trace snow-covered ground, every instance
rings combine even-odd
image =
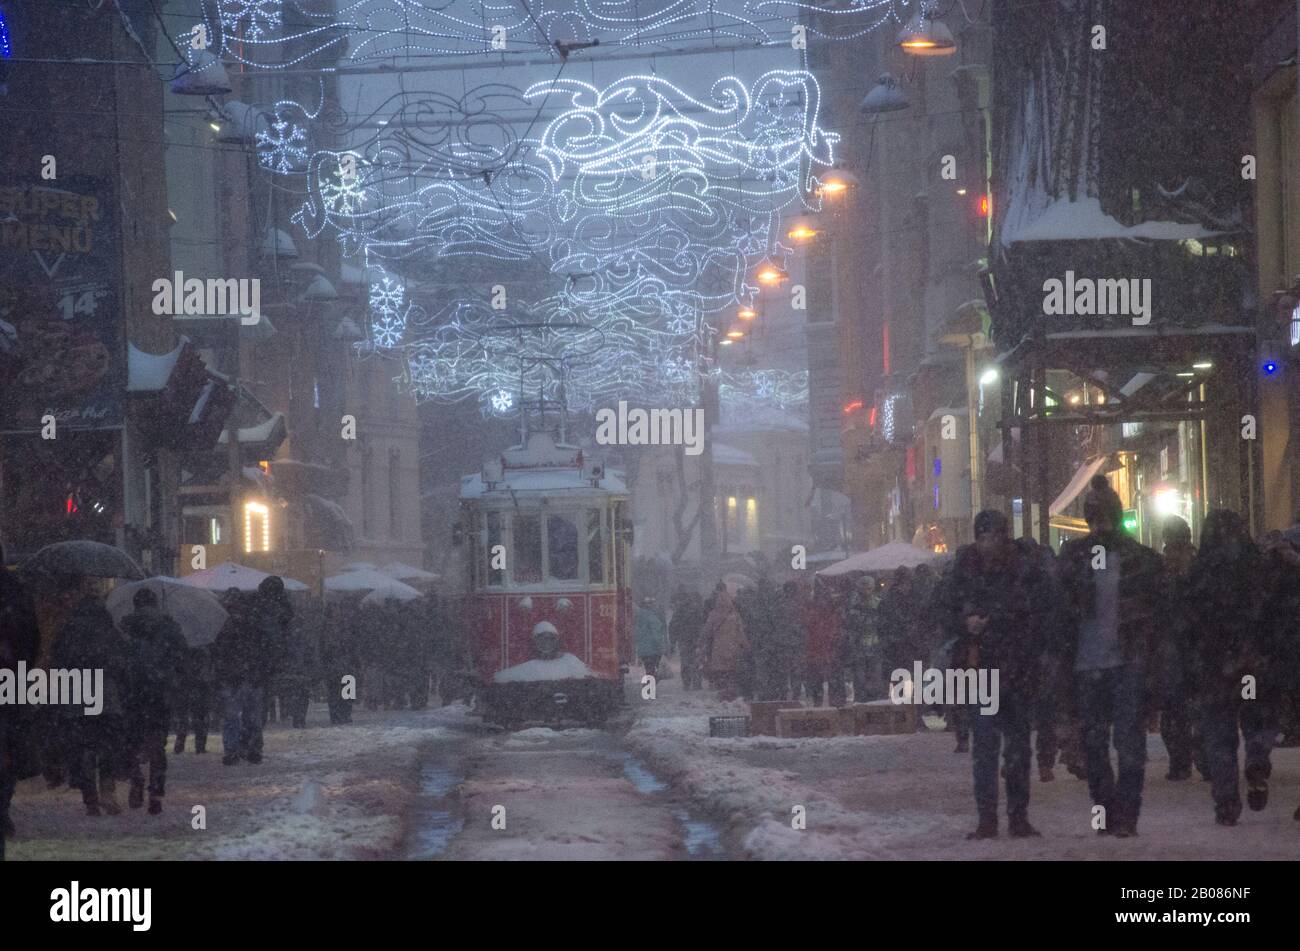
[[[1053,783],[1040,782],[1034,767],[1029,817],[1043,837],[1017,841],[1005,837],[1005,804],[1001,810],[1002,838],[972,843],[963,837],[975,826],[970,755],[954,753],[954,736],[940,731],[896,736],[786,739],[767,737],[709,739],[708,716],[747,714],[744,702],[720,703],[713,691],[682,692],[680,678],[659,682],[656,701],[632,700],[637,717],[627,737],[628,746],[656,771],[717,816],[751,859],[1290,859],[1300,858],[1300,825],[1291,816],[1300,800],[1300,748],[1274,750],[1271,801],[1265,812],[1245,812],[1236,828],[1215,826],[1208,782],[1164,780],[1168,758],[1158,735],[1151,735],[1139,837],[1121,840],[1099,836],[1092,830],[1088,788],[1058,764]],[[792,829],[795,806],[804,807],[806,829]],[[633,666],[631,680],[639,681],[641,670]]]
[[[265,735],[264,762],[223,767],[220,733],[210,736],[206,754],[169,754],[168,782],[163,814],[156,816],[126,808],[127,783],[118,783],[117,798],[124,808],[121,816],[86,817],[79,793],[65,786],[49,791],[40,777],[20,783],[12,813],[20,835],[8,843],[8,859],[76,860],[95,859],[353,859],[392,857],[402,844],[404,814],[417,791],[417,763],[422,747],[455,736],[468,717],[463,705],[419,711],[355,711],[352,725],[330,726],[324,705],[312,704],[307,729],[293,730],[285,724],[271,724]],[[206,809],[206,830],[192,829],[193,806]]]

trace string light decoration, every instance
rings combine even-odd
[[[362,62],[389,57],[551,51],[564,56],[567,50],[593,45],[634,48],[645,51],[690,47],[791,45],[793,28],[800,26],[806,35],[837,41],[856,39],[878,28],[901,28],[913,9],[913,0],[852,0],[832,6],[821,0],[586,0],[368,0],[204,0],[209,10],[214,4],[224,55],[258,68],[287,67],[327,52],[346,51],[349,61]],[[270,47],[289,42],[304,52],[287,61]],[[285,7],[295,10],[294,27],[286,24]]]
[[[770,370],[724,371],[711,356],[714,334],[739,307],[754,311],[760,263],[787,274],[788,236],[782,220],[821,210],[821,177],[833,170],[838,136],[820,126],[821,87],[806,69],[773,69],[753,79],[727,76],[693,90],[654,74],[632,73],[602,85],[562,75],[522,88],[492,82],[453,93],[402,88],[364,114],[348,115],[323,94],[315,105],[286,100],[255,109],[270,120],[253,138],[259,165],[273,176],[305,177],[292,221],[312,239],[337,239],[345,259],[360,260],[371,281],[363,352],[398,351],[404,360],[403,381],[420,400],[478,399],[486,413],[511,413],[525,394],[539,393],[581,410],[611,396],[696,403],[704,381],[717,384],[721,398],[791,405],[807,400],[807,374]],[[738,0],[723,14],[711,0],[472,0],[291,0],[215,0],[222,55],[266,72],[297,66],[323,52],[356,63],[388,56],[492,52],[503,31],[507,50],[547,47],[565,60],[573,43],[630,44],[644,51],[660,42],[737,40],[790,44],[791,24],[856,23],[865,31],[897,18],[906,5],[890,0],[858,0],[830,9],[814,3]],[[504,313],[484,300],[485,287],[458,280],[423,289],[416,272],[448,273],[457,261],[499,268],[506,278],[532,268],[546,275]]]

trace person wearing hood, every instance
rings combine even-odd
[[[654,597],[643,597],[635,610],[635,642],[637,655],[648,676],[657,677],[659,663],[668,648],[666,629],[662,620],[654,610]]]
[[[77,705],[56,707],[57,728],[67,759],[69,785],[80,790],[88,816],[117,815],[122,811],[115,797],[116,780],[125,778],[129,770],[129,754],[125,712],[126,648],[109,612],[88,582],[78,577],[64,580],[61,600],[69,612],[56,632],[51,647],[50,667],[59,669],[103,671],[102,709],[93,716]]]
[[[1100,806],[1098,833],[1125,837],[1136,835],[1146,765],[1146,693],[1148,682],[1156,682],[1157,615],[1159,611],[1162,565],[1158,555],[1122,531],[1123,504],[1103,474],[1093,477],[1083,505],[1089,534],[1064,543],[1058,561],[1068,617],[1065,658],[1073,660],[1077,705],[1082,724],[1084,754],[1090,794],[1095,806]],[[1110,754],[1112,730],[1119,763],[1118,780],[1112,768]]]
[[[1271,770],[1270,754],[1275,734],[1269,702],[1274,678],[1270,663],[1269,632],[1261,629],[1263,559],[1251,540],[1242,517],[1230,510],[1211,510],[1202,528],[1200,549],[1188,575],[1187,595],[1195,621],[1189,632],[1191,684],[1212,788],[1216,824],[1234,826],[1241,813],[1238,755],[1239,733],[1244,737],[1248,805],[1254,811],[1262,810],[1267,803]]]
[[[739,612],[724,583],[719,582],[713,597],[713,603],[704,627],[704,637],[707,649],[704,667],[706,675],[711,685],[719,691],[720,700],[728,701],[736,699],[739,683],[739,676],[744,657],[749,647]]]
[[[169,702],[179,684],[187,655],[187,645],[176,621],[159,609],[156,593],[147,588],[140,588],[133,595],[134,611],[122,620],[122,629],[126,636],[126,662],[127,678],[126,709],[131,765],[129,806],[134,809],[143,806],[145,787],[142,762],[149,763],[149,815],[161,813],[167,767],[166,745],[171,712]]]

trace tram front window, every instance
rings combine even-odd
[[[547,518],[548,569],[550,578],[560,580],[576,580],[579,574],[579,537],[577,527],[571,517],[551,513]]]
[[[541,519],[535,515],[516,515],[513,520],[513,545],[514,549],[513,578],[516,583],[536,583],[542,581],[542,542]]]

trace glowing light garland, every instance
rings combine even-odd
[[[760,260],[786,267],[783,216],[819,210],[819,177],[833,165],[837,136],[819,126],[820,88],[808,71],[779,69],[751,81],[723,76],[700,95],[655,75],[631,74],[603,86],[560,76],[522,90],[498,83],[466,89],[463,95],[402,90],[364,116],[348,117],[322,100],[313,107],[286,100],[261,110],[270,122],[254,133],[258,165],[277,176],[305,176],[305,199],[291,219],[311,238],[330,235],[371,274],[367,339],[359,349],[401,351],[405,381],[419,399],[478,399],[486,412],[507,413],[535,393],[583,410],[606,398],[647,396],[671,404],[695,403],[706,379],[717,384],[721,398],[791,406],[807,400],[807,374],[772,370],[725,371],[710,355],[716,317],[756,301],[751,276]],[[829,10],[812,3],[738,0],[725,15],[706,0],[531,2],[534,23],[516,1],[343,0],[336,12],[311,0],[218,0],[217,17],[225,56],[272,71],[332,49],[353,61],[399,54],[484,52],[492,26],[504,26],[506,37],[582,42],[647,44],[666,39],[734,37],[789,43],[789,23],[814,10],[841,23],[858,16],[866,31],[900,15],[896,0],[862,0]],[[498,263],[505,282],[540,266],[560,289],[533,288],[505,314],[481,298],[485,287],[467,280],[449,295],[445,280],[433,296],[410,273],[455,260]],[[518,116],[560,109],[521,138]],[[290,43],[296,55],[258,62],[270,46]],[[321,138],[343,148],[311,150],[318,122]]]
[[[602,46],[627,46],[645,50],[725,43],[751,45],[791,45],[793,27],[802,26],[806,35],[841,41],[856,38],[880,27],[903,25],[913,6],[911,0],[852,0],[832,7],[823,0],[597,0],[532,0],[526,5],[514,0],[336,0],[306,0],[205,0],[209,7],[215,3],[215,22],[221,26],[224,55],[261,69],[292,66],[323,53],[347,51],[352,63],[395,56],[525,52],[534,54],[557,43],[580,44],[598,40]],[[270,48],[288,42],[304,52],[287,61]],[[286,6],[296,11],[295,26],[289,27],[283,14]]]

